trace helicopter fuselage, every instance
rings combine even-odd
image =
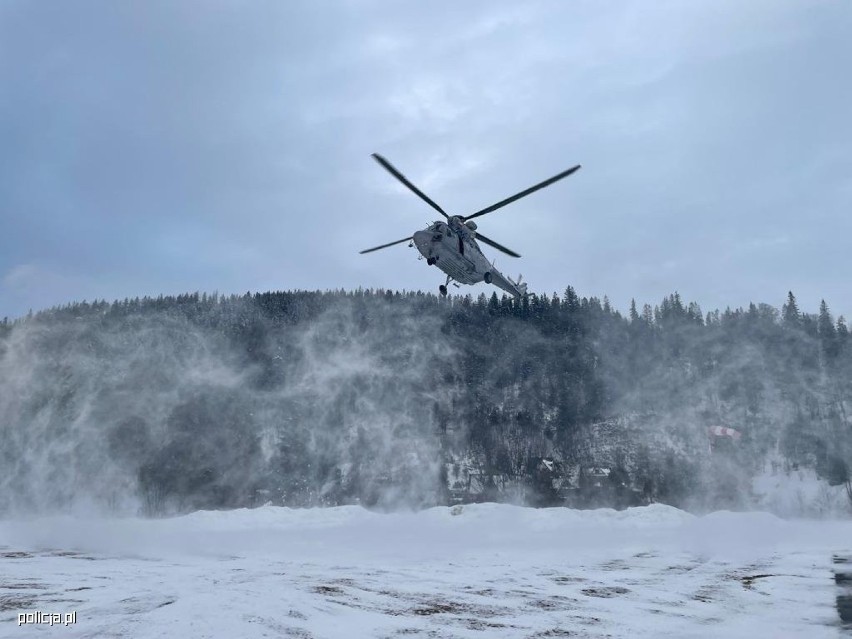
[[[425,230],[418,231],[413,234],[413,241],[418,250],[428,262],[438,267],[452,279],[461,284],[476,284],[486,279],[486,274],[492,271],[493,267],[482,253],[473,237],[473,233],[463,225],[436,221]]]
[[[431,224],[427,229],[415,232],[412,237],[412,241],[428,264],[436,266],[446,273],[449,279],[458,283],[470,285],[482,282],[493,284],[515,296],[520,296],[526,294],[526,285],[503,276],[484,255],[475,239],[475,226],[470,223],[466,224],[456,217],[451,217],[447,222],[437,221]]]

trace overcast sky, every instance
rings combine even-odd
[[[381,152],[451,214],[472,212],[580,162],[584,168],[564,181],[478,220],[484,233],[523,255],[518,260],[483,248],[511,276],[523,273],[533,292],[562,292],[569,283],[583,296],[606,296],[623,311],[632,299],[654,304],[674,290],[706,311],[764,301],[780,307],[791,288],[809,313],[825,298],[834,314],[852,315],[852,71],[852,3],[839,1],[541,2],[415,2],[356,0],[333,2],[44,2],[0,1],[0,318],[74,300],[182,293],[378,287],[436,291],[444,276],[404,244],[364,256],[358,250],[404,237],[436,220],[436,213],[390,178],[369,156]],[[495,290],[483,284],[458,290],[475,294]]]

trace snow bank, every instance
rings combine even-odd
[[[532,553],[557,555],[617,547],[642,548],[662,543],[685,549],[724,554],[768,544],[795,543],[810,535],[816,522],[785,521],[767,513],[714,513],[699,517],[663,504],[617,511],[611,509],[579,510],[564,508],[541,509],[490,503],[451,507],[438,507],[416,512],[379,513],[354,506],[302,509],[269,506],[229,511],[202,511],[167,519],[54,517],[0,522],[0,544],[25,549],[65,548],[79,551],[155,557],[177,554],[228,556],[260,553],[284,558],[313,556],[318,560],[344,561],[351,553],[404,560],[411,557],[430,558],[500,551],[518,544],[528,545]],[[839,528],[852,537],[852,522]]]

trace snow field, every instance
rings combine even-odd
[[[58,517],[0,522],[0,637],[60,636],[73,637],[435,637],[835,637],[842,632],[837,611],[832,556],[852,554],[852,521],[787,521],[762,513],[716,513],[700,517],[661,505],[618,512],[611,510],[530,509],[493,503],[383,515],[356,507],[300,510],[273,507],[221,512],[199,512],[169,519]],[[18,625],[18,613],[78,611],[75,626]]]

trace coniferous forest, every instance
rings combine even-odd
[[[415,507],[485,500],[580,507],[623,506],[660,502],[694,510],[750,508],[757,504],[756,477],[808,476],[825,488],[821,494],[800,494],[797,514],[821,514],[831,495],[852,501],[852,342],[843,318],[834,318],[824,301],[815,315],[801,310],[790,292],[780,310],[767,304],[707,313],[673,293],[654,306],[632,303],[626,316],[597,298],[579,298],[570,286],[559,296],[532,295],[518,302],[495,294],[442,299],[429,293],[384,291],[280,292],[226,296],[201,294],[72,304],[0,323],[0,512],[59,510],[83,505],[157,515],[199,509],[251,507],[268,503],[291,506],[358,504],[382,508]]]

